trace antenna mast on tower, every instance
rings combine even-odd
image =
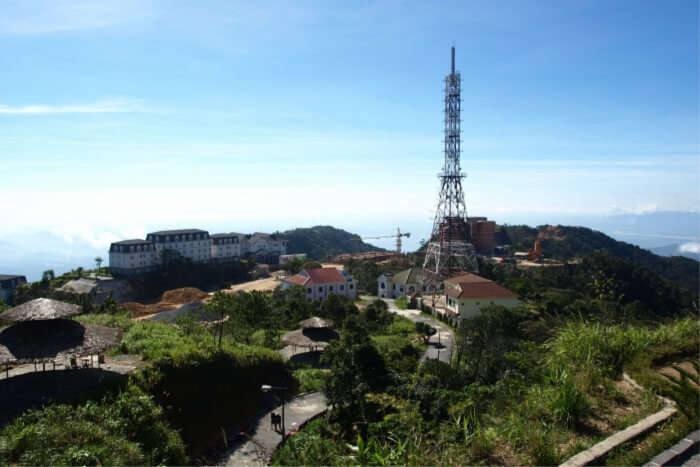
[[[451,73],[445,77],[444,165],[439,177],[441,187],[431,236],[423,265],[425,286],[435,287],[443,280],[458,272],[467,271],[478,271],[475,250],[470,241],[466,207],[462,185],[462,180],[465,176],[460,167],[461,139],[461,115],[461,75],[455,72],[455,48],[451,47]]]

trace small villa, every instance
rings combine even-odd
[[[303,286],[307,292],[307,299],[311,300],[318,299],[323,299],[332,294],[344,296],[354,300],[357,296],[357,281],[352,278],[346,271],[331,267],[327,268],[305,269],[296,275],[280,278],[283,291],[295,285]]]
[[[483,307],[491,305],[502,305],[508,307],[516,307],[519,303],[519,295],[489,280],[472,273],[468,273],[445,280],[446,310],[462,319],[468,319],[479,315]]]
[[[377,280],[378,284],[378,296],[381,298],[397,298],[403,295],[413,296],[416,293],[424,292],[423,287],[424,270],[421,268],[410,268],[394,274],[383,274],[379,276]]]

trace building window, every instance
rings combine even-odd
[[[385,289],[385,284],[383,281],[381,284],[381,289]]]
[[[396,290],[396,284],[392,284],[392,289],[395,290]]]
[[[350,290],[353,290],[354,286],[353,284],[350,284],[349,287]]]
[[[400,292],[404,292],[404,288],[402,287],[400,287]]]
[[[344,285],[340,285],[340,287],[339,285],[340,291],[344,291]]]
[[[329,286],[329,291],[333,291],[333,286]]]
[[[318,291],[321,292],[323,292],[323,287],[319,286],[321,287],[318,287]]]
[[[311,294],[312,292],[312,288],[308,288],[308,293]]]

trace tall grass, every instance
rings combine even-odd
[[[600,369],[606,376],[613,376],[621,371],[623,364],[630,361],[642,351],[656,345],[665,344],[673,346],[680,345],[692,337],[697,336],[700,329],[697,321],[690,317],[652,329],[643,327],[631,327],[618,325],[606,326],[599,323],[587,323],[583,321],[569,322],[548,345],[550,363],[555,367],[579,367]]]

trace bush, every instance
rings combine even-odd
[[[325,380],[328,375],[328,370],[318,369],[298,369],[293,372],[293,376],[299,385],[299,392],[321,391]]]
[[[396,306],[400,309],[405,310],[408,308],[409,302],[406,296],[402,295],[397,299],[395,301]]]
[[[76,406],[64,405],[48,405],[41,409],[28,412],[0,431],[0,462],[5,465],[21,464],[32,465],[181,465],[189,463],[180,435],[168,426],[161,408],[154,403],[151,397],[132,385],[118,395],[105,397],[101,402],[89,402]]]

